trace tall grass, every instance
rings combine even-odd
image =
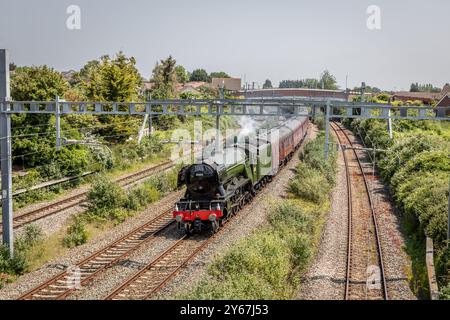
[[[268,225],[248,237],[243,239],[233,246],[227,253],[212,264],[208,271],[208,278],[200,282],[193,291],[182,297],[188,299],[245,299],[249,300],[272,299],[290,299],[295,293],[299,284],[300,276],[313,252],[312,233],[317,228],[318,222],[316,214],[307,213],[294,202],[276,202],[271,209]]]

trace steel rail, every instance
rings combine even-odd
[[[224,226],[218,230],[219,231],[212,236],[207,238],[193,251],[188,254],[186,258],[185,258],[175,266],[169,264],[164,267],[158,265],[159,262],[166,262],[171,258],[171,254],[176,254],[178,249],[184,244],[192,238],[192,237],[186,235],[181,238],[157,257],[148,263],[144,268],[128,279],[105,298],[105,300],[121,300],[127,296],[126,291],[131,291],[133,286],[137,283],[143,283],[148,279],[153,280],[156,278],[156,282],[152,288],[144,288],[147,292],[139,295],[144,299],[148,299],[167,284],[178,272],[182,268],[185,266],[205,248],[220,234],[229,226],[229,220],[237,218],[237,212],[227,220]],[[174,270],[171,271],[161,279],[147,276],[147,273],[155,272],[162,268],[169,268],[174,266]],[[250,204],[258,192],[255,194],[248,192],[249,199],[241,209]],[[304,143],[305,139],[309,133],[309,125],[306,133],[300,144]],[[266,186],[273,180],[269,180],[263,185]],[[285,166],[282,166],[279,171],[284,170]],[[257,191],[263,190],[265,188],[263,187]],[[132,298],[136,296],[136,294],[129,297]]]
[[[347,195],[348,213],[347,241],[347,251],[346,274],[346,279],[344,299],[347,300],[349,299],[350,275],[351,269],[351,263],[352,241],[352,211],[353,213],[352,204],[352,189],[351,185],[349,167],[347,155],[344,148],[340,137],[331,122],[330,123],[331,127],[334,131],[338,139],[339,143],[343,156],[346,174]]]
[[[367,181],[367,177],[364,170],[360,159],[355,149],[353,149],[353,143],[348,135],[344,130],[340,124],[335,122],[332,124],[330,123],[337,136],[341,146],[343,147],[342,141],[337,131],[341,131],[352,148],[352,150],[358,163],[358,166],[362,174],[363,179],[366,192],[368,196],[368,199],[371,212],[371,216],[374,227],[375,232],[375,236],[377,247],[377,251],[379,258],[380,270],[381,274],[382,290],[384,299],[387,300],[389,299],[386,281],[385,274],[384,262],[378,226],[378,222],[376,217],[376,213],[374,208],[373,201],[369,186]],[[346,290],[345,295],[346,301],[349,297],[349,286],[350,282],[348,277],[349,275],[350,267],[351,266],[347,265],[347,269]],[[348,257],[347,261],[351,261]],[[348,254],[351,255],[351,250]],[[333,126],[335,125],[338,129]],[[345,150],[342,151],[345,152]]]
[[[80,276],[80,286],[85,285],[94,278],[101,272],[106,270],[109,266],[113,265],[132,253],[143,245],[156,239],[156,236],[175,223],[172,217],[172,209],[168,209],[146,223],[138,227],[79,262],[75,266],[80,268],[80,270],[85,270],[85,276]],[[48,280],[42,284],[21,296],[18,300],[43,299],[49,299],[53,300],[66,298],[72,292],[77,289],[72,286],[70,282],[70,273],[66,270]],[[50,294],[46,293],[50,290]]]
[[[14,230],[25,225],[42,219],[49,216],[53,215],[82,204],[85,202],[88,191],[85,191],[40,208],[35,209],[20,215],[14,217]],[[172,168],[174,165],[170,160],[162,163],[115,180],[120,185],[124,187],[128,186],[148,177],[151,174]],[[0,234],[2,234],[2,224],[0,221]]]

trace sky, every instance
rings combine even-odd
[[[450,80],[450,1],[446,0],[333,0],[271,0],[127,0],[35,0],[0,0],[0,48],[9,49],[11,58],[17,65],[49,65],[60,71],[81,68],[86,62],[106,54],[113,55],[120,50],[137,59],[137,66],[142,76],[148,79],[156,62],[171,55],[189,70],[204,68],[209,72],[222,71],[261,86],[268,77],[276,85],[283,79],[318,78],[325,68],[335,75],[341,88],[345,88],[347,78],[349,87],[359,86],[363,80],[369,85],[388,90],[409,89],[411,82],[430,83],[440,87]],[[71,4],[80,7],[80,29],[68,29],[66,23],[70,16],[66,11]],[[373,20],[373,12],[367,13],[367,8],[375,4],[380,10],[379,19]],[[367,19],[378,25],[379,29],[368,29]]]

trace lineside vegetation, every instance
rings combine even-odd
[[[218,257],[209,268],[207,278],[203,280],[190,292],[180,297],[190,299],[292,299],[297,292],[301,275],[306,268],[317,249],[323,224],[327,213],[330,207],[329,194],[334,184],[336,160],[336,153],[332,152],[330,159],[326,161],[323,154],[324,135],[322,133],[318,138],[308,143],[300,156],[301,162],[298,167],[295,179],[288,185],[288,192],[291,199],[271,202],[266,224],[262,228],[258,228],[252,235],[237,242],[222,256]],[[308,180],[308,188],[319,189],[323,194],[309,192],[299,183],[304,180]]]
[[[406,249],[412,260],[411,286],[414,292],[420,296],[428,297],[428,283],[425,262],[425,236],[431,237],[434,242],[436,253],[436,263],[439,284],[443,289],[443,298],[449,298],[450,287],[448,282],[450,266],[450,251],[447,247],[447,211],[449,191],[450,163],[450,126],[446,123],[438,123],[430,121],[424,121],[416,122],[408,120],[394,121],[395,135],[393,141],[388,138],[385,121],[373,120],[357,120],[346,122],[354,131],[360,134],[366,145],[388,151],[377,155],[377,164],[381,175],[388,185],[395,201],[403,214],[408,240]]]

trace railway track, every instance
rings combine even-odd
[[[184,267],[201,252],[220,234],[229,226],[228,222],[238,216],[236,211],[213,236],[198,235],[183,236],[157,257],[149,263],[141,270],[126,281],[105,298],[105,300],[128,300],[135,299],[144,300],[150,298],[161,289]],[[242,208],[250,204],[255,196],[249,192],[246,203]]]
[[[85,202],[88,191],[85,191],[78,194],[61,200],[49,205],[25,213],[15,217],[13,221],[13,228],[16,229],[25,225],[55,214],[59,213],[68,209],[81,205]],[[127,187],[137,183],[155,173],[167,170],[174,166],[173,162],[167,161],[156,166],[142,170],[118,179],[116,181],[121,187]],[[2,234],[2,223],[0,223],[0,234]]]
[[[126,281],[105,298],[105,300],[123,300],[138,299],[142,300],[149,299],[161,289],[184,267],[209,245],[211,242],[229,226],[228,220],[214,235],[207,237],[199,235],[189,236],[183,236],[176,242],[148,264],[141,270]],[[250,204],[256,195],[249,194],[246,203],[241,209]],[[229,219],[235,219],[237,212]]]
[[[378,229],[377,218],[367,178],[362,164],[357,152],[353,148],[349,156],[346,152],[346,147],[353,147],[352,141],[341,125],[337,123],[330,123],[331,127],[334,131],[338,139],[343,155],[345,166],[347,183],[348,205],[348,227],[347,254],[345,288],[345,292],[344,296],[345,300],[388,300],[388,292],[385,276],[382,249]]]
[[[163,212],[143,225],[139,226],[117,240],[91,255],[69,269],[62,272],[35,288],[21,296],[18,300],[53,300],[64,299],[75,290],[86,285],[96,277],[103,271],[121,261],[144,244],[151,242],[157,238],[157,236],[169,227],[174,224],[172,212],[173,201],[179,197],[179,193],[174,193],[163,208]]]
[[[121,261],[144,244],[157,239],[159,234],[175,223],[172,216],[172,210],[173,202],[179,197],[179,193],[174,193],[173,201],[169,200],[164,212],[145,224],[133,230],[111,244],[96,252],[67,270],[60,273],[18,298],[20,300],[61,300],[66,298],[74,291],[88,284],[104,271]],[[106,299],[110,300],[137,299],[146,299],[158,291],[171,279],[189,262],[230,225],[226,223],[214,236],[196,235],[190,236],[186,235],[182,236],[172,245],[136,274],[111,293]],[[245,206],[253,200],[254,196],[249,192]],[[235,213],[229,220],[236,218]]]

